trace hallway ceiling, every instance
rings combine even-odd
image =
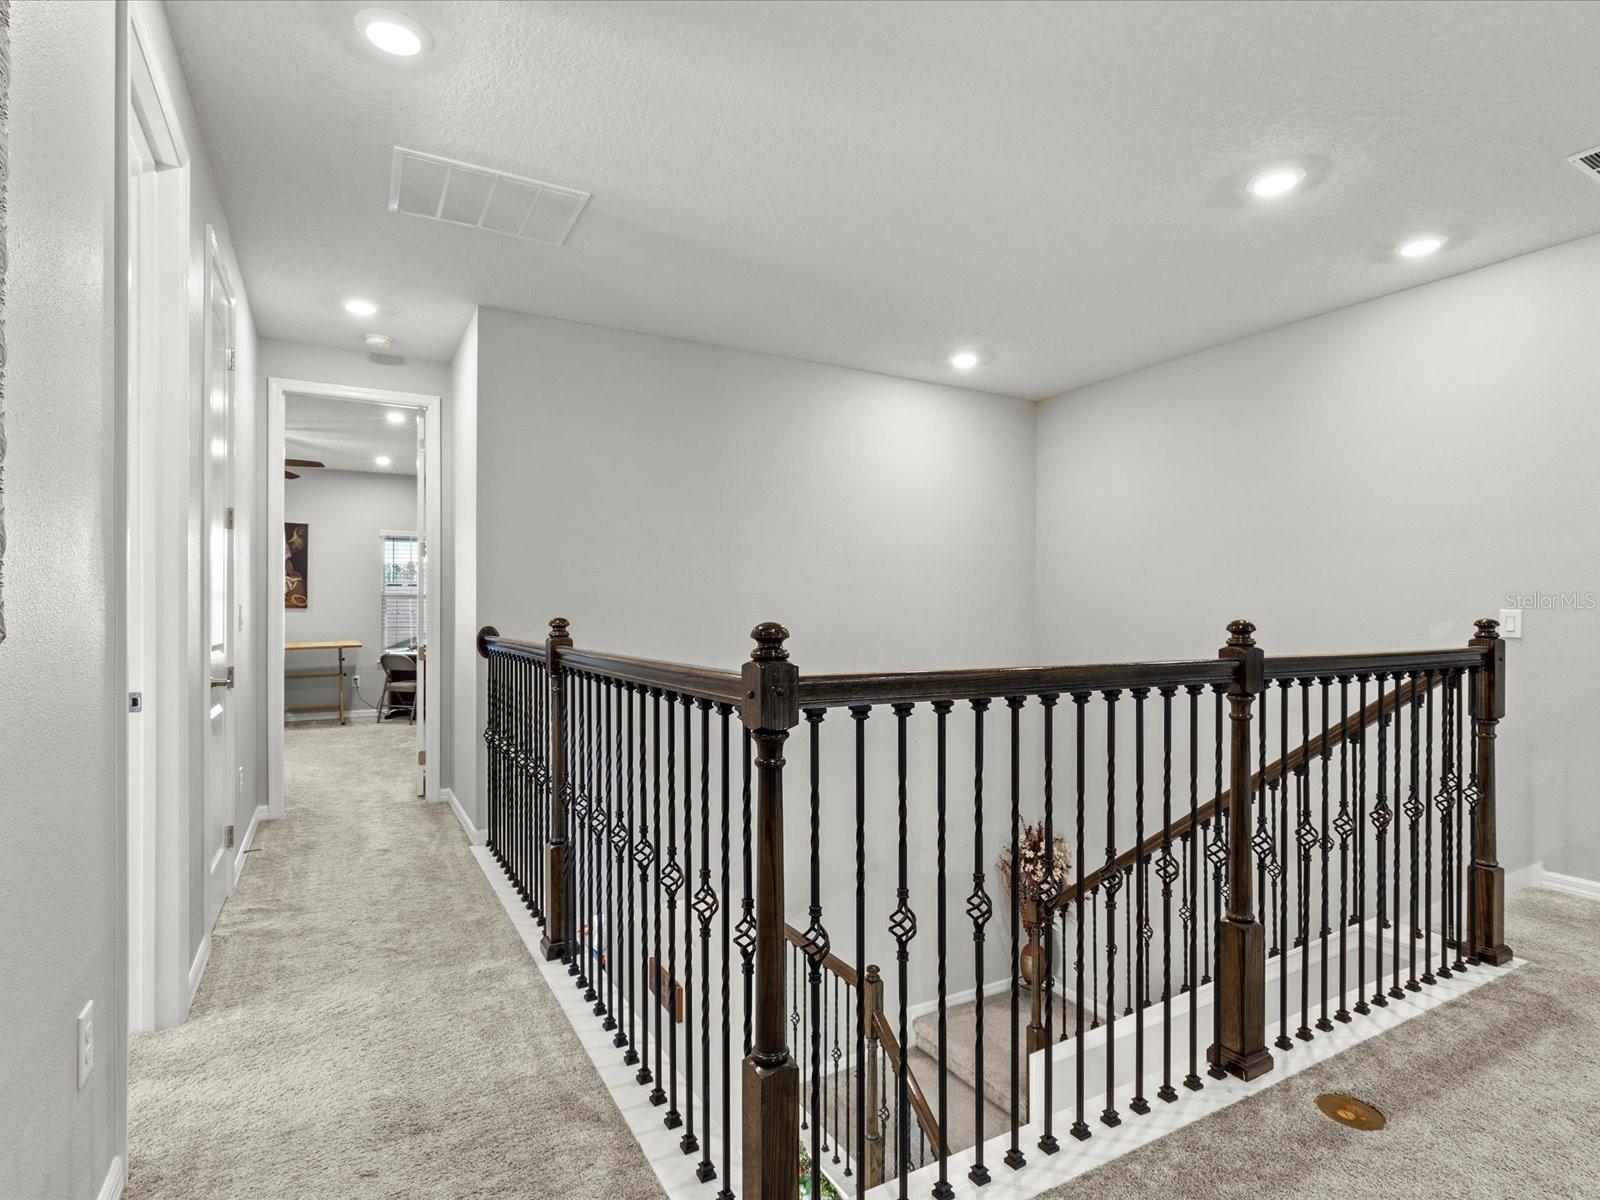
[[[1564,160],[1600,142],[1600,3],[1045,4],[429,3],[384,0],[429,30],[435,46],[413,61],[385,58],[359,39],[352,15],[367,2],[169,0],[167,7],[263,335],[355,349],[367,330],[393,335],[396,354],[448,361],[475,303],[1036,398],[1600,230],[1600,190]],[[387,212],[391,157],[396,144],[594,193],[565,245],[549,246]],[[1309,172],[1298,193],[1264,204],[1244,192],[1255,171],[1285,161]],[[1410,262],[1392,253],[1403,237],[1432,230],[1451,237],[1441,254]],[[351,293],[371,296],[384,310],[369,322],[345,316],[337,302]],[[977,369],[959,374],[945,360],[963,347],[983,356]]]

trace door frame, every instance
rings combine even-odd
[[[419,410],[424,419],[424,454],[420,469],[426,473],[426,501],[420,524],[430,568],[424,602],[429,664],[422,673],[426,762],[424,800],[437,802],[441,797],[439,770],[441,736],[448,716],[441,710],[442,692],[439,676],[441,581],[439,572],[442,520],[441,396],[274,377],[267,378],[265,462],[267,484],[266,523],[262,545],[270,560],[260,605],[266,616],[266,683],[267,761],[266,765],[268,816],[276,820],[284,814],[284,703],[285,639],[283,599],[284,575],[281,548],[284,513],[283,463],[286,397],[292,394]]]
[[[190,155],[143,5],[128,4],[118,150],[120,299],[119,364],[124,411],[119,495],[124,557],[119,566],[122,620],[122,695],[116,698],[126,723],[122,809],[127,828],[117,853],[126,870],[126,955],[118,974],[126,981],[129,1029],[146,1030],[183,1021],[192,998],[190,957],[187,952],[190,875],[189,835],[194,698],[192,626],[182,594],[192,580],[188,527],[191,503],[191,414],[189,273],[191,256]],[[130,151],[136,136],[151,163],[149,186],[133,196]],[[143,711],[130,713],[128,697],[141,692]]]

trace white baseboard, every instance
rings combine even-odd
[[[188,988],[184,1011],[185,1016],[192,1007],[202,979],[205,968],[208,963],[212,945],[211,934],[208,930],[188,972]]]
[[[448,787],[441,789],[440,799],[449,803],[466,834],[471,845],[480,847],[486,843],[486,833],[475,826],[452,790]]]
[[[1600,901],[1600,881],[1591,880],[1545,871],[1540,886]]]
[[[118,1155],[113,1159],[96,1200],[119,1200],[123,1193],[126,1181],[125,1163],[122,1156]]]
[[[260,822],[268,816],[268,809],[266,805],[258,805],[253,814],[249,825],[242,839],[238,842],[234,866],[234,885],[236,888],[243,873],[247,859],[247,855]]]
[[[1547,871],[1541,861],[1506,873],[1505,880],[1505,889],[1508,894],[1532,887],[1542,887],[1592,899],[1600,900],[1600,881],[1591,880]]]

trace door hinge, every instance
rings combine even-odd
[[[224,529],[233,530],[235,526],[235,509],[232,507],[227,507],[224,513]]]
[[[128,694],[128,711],[131,713],[139,713],[143,711],[143,703],[142,692],[136,691],[130,691]]]
[[[236,351],[231,348],[227,350],[226,359],[226,369],[231,372],[235,370],[236,366]]]
[[[426,766],[426,750],[419,750],[417,753],[417,762],[419,766]]]
[[[235,844],[235,825],[230,824],[225,827],[225,848],[233,848]]]

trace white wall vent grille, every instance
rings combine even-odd
[[[1568,161],[1593,181],[1600,185],[1600,145],[1592,149],[1570,156]]]
[[[591,194],[396,146],[394,150],[389,210],[489,231],[550,245],[563,245]]]

